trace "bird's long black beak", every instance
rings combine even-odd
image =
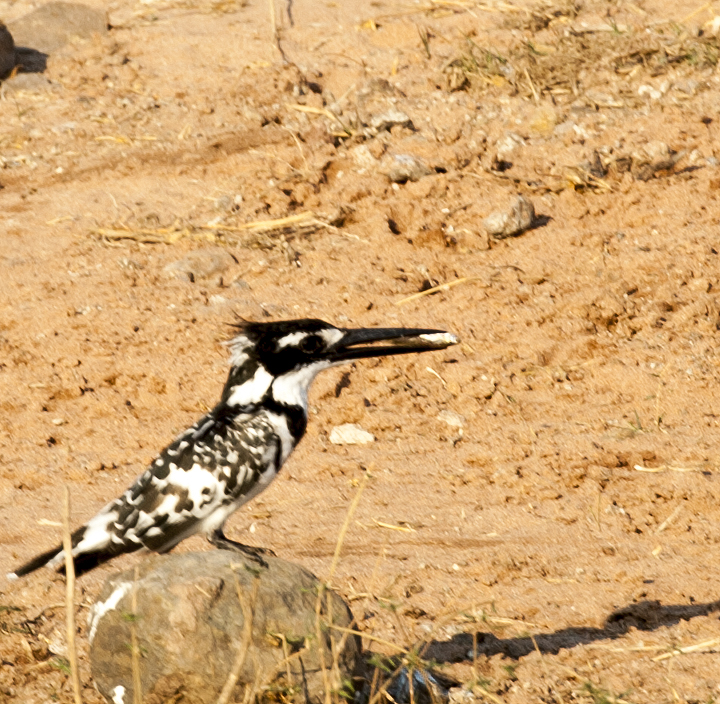
[[[344,335],[334,346],[328,355],[329,359],[334,362],[339,362],[363,358],[411,353],[444,349],[459,342],[458,338],[452,333],[440,330],[430,329],[390,328],[362,328],[360,329],[344,329]],[[372,344],[385,342],[390,344]]]

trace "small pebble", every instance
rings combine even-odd
[[[523,195],[517,197],[510,210],[504,212],[498,211],[493,213],[483,220],[483,224],[488,234],[497,239],[502,239],[519,235],[531,227],[535,220],[535,211],[533,203]]]
[[[411,155],[403,154],[400,154],[390,157],[384,171],[392,183],[405,183],[409,181],[416,182],[433,172],[418,158]]]
[[[466,422],[466,418],[460,414],[449,410],[443,410],[438,413],[437,418],[452,427],[463,428]]]
[[[341,445],[361,445],[371,443],[375,441],[375,437],[370,433],[366,431],[357,424],[349,423],[334,427],[331,431],[329,438],[332,444]]]
[[[220,248],[206,248],[191,252],[182,259],[167,265],[163,270],[166,275],[170,277],[192,282],[221,274],[231,267],[235,262],[234,258],[225,250]]]
[[[412,120],[407,114],[396,108],[392,107],[381,113],[372,115],[367,121],[368,127],[368,131],[371,135],[375,135],[384,130],[389,130],[393,127],[398,126],[412,126]]]

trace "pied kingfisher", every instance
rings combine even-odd
[[[71,535],[76,573],[81,574],[119,555],[146,548],[163,554],[194,533],[204,533],[215,547],[242,551],[264,564],[260,554],[273,554],[267,550],[242,545],[224,537],[223,527],[230,514],[267,488],[305,432],[308,415],[308,390],[316,375],[324,369],[357,359],[442,349],[459,341],[453,334],[438,330],[397,328],[375,329],[342,329],[319,320],[307,319],[266,323],[244,322],[237,325],[238,334],[230,341],[231,367],[219,404],[173,441],[129,489]],[[7,576],[13,580],[45,565],[62,570],[65,557],[61,546],[37,556]]]

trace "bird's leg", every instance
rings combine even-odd
[[[275,557],[275,553],[269,549],[244,545],[244,544],[228,539],[224,534],[222,528],[219,528],[208,534],[208,540],[215,548],[238,552],[257,562],[263,568],[268,568],[267,562],[263,559],[263,555]]]

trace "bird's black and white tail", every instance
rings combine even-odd
[[[74,532],[71,537],[71,542],[73,549],[75,574],[78,576],[117,556],[121,552],[133,552],[124,545],[122,550],[114,549],[112,544],[83,552],[76,550],[86,537],[88,526],[83,526]],[[63,546],[59,546],[39,555],[7,575],[8,580],[13,580],[31,573],[45,566],[56,569],[61,573],[65,572],[64,562],[65,560]],[[136,549],[143,547],[139,544]]]
[[[10,581],[26,575],[46,565],[58,556],[62,551],[64,547],[60,546],[59,547],[48,551],[37,556],[17,569],[13,572],[8,574],[7,577]]]

